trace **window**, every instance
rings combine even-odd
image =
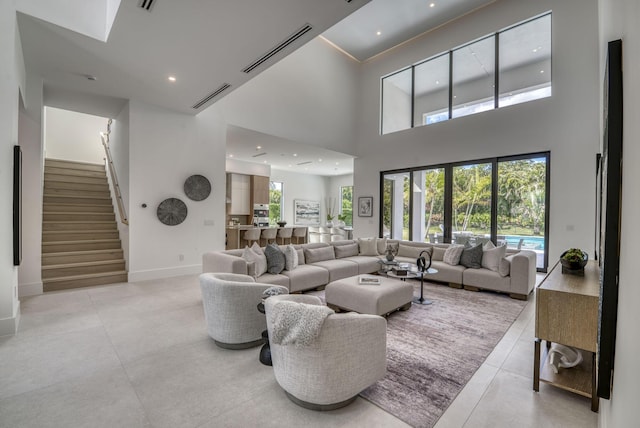
[[[498,245],[506,245],[510,248],[531,250],[537,254],[537,269],[545,271],[548,264],[548,174],[549,152],[496,158],[395,171],[381,172],[381,200],[380,236],[399,239],[438,243],[445,242],[478,244],[491,240]]]
[[[383,79],[382,92],[382,134],[394,132],[412,127],[411,119],[412,99],[411,93],[412,79],[412,69],[408,69],[396,73]]]
[[[385,134],[423,125],[428,125],[455,118],[551,96],[551,12],[500,31],[381,78],[382,94],[381,134]]]
[[[346,226],[353,226],[353,186],[341,186],[341,199],[339,220],[344,221]]]
[[[500,84],[499,107],[503,107],[540,98],[551,96],[551,15],[549,14],[506,30],[499,34],[499,49],[500,57],[499,74]]]
[[[269,190],[269,223],[274,224],[283,220],[282,216],[283,198],[283,183],[281,182],[270,181]]]
[[[449,119],[449,54],[445,54],[415,66],[414,97],[414,126],[426,125],[440,121]],[[426,114],[430,112],[439,112],[437,113]]]
[[[495,37],[491,36],[479,41],[464,46],[453,51],[452,56],[452,101],[453,111],[452,118],[478,113],[495,108],[494,102],[495,82]]]

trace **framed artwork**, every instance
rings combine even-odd
[[[294,224],[299,225],[320,225],[320,201],[300,200],[294,200]]]
[[[363,217],[373,217],[373,197],[358,197],[358,216]]]

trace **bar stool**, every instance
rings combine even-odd
[[[307,228],[305,227],[298,227],[293,229],[292,236],[292,241],[294,237],[296,241],[296,244],[305,243],[306,243],[307,235]],[[302,242],[300,242],[301,237],[302,238]]]
[[[280,241],[281,245],[284,245],[286,240],[288,239],[290,244],[291,243],[293,231],[293,228],[279,228],[277,234],[277,238],[280,238]]]
[[[247,245],[250,246],[252,245],[252,242],[258,242],[260,239],[261,234],[261,230],[257,228],[253,228],[245,231],[243,235],[243,240],[244,240],[248,241]]]
[[[260,236],[260,240],[265,242],[265,246],[274,241],[275,243],[278,230],[277,228],[265,228],[264,230],[263,228]]]

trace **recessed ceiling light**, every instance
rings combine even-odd
[[[288,167],[292,167],[291,163],[290,165],[289,163]]]
[[[322,162],[323,161],[320,157],[318,160],[318,162]]]
[[[378,36],[380,36],[382,34],[381,31],[377,31],[376,34]]]
[[[341,163],[337,162],[334,164],[338,165]]]
[[[294,153],[293,156],[296,157],[298,156],[297,153]]]
[[[540,73],[543,74],[544,72],[544,70],[540,70]]]
[[[430,5],[428,5],[432,8],[435,7],[435,3],[430,3]]]
[[[176,82],[176,77],[174,76],[168,76],[168,80],[171,82]]]
[[[256,150],[258,150],[262,149],[262,146],[258,145],[257,147],[256,145]]]
[[[438,81],[440,80],[437,80],[435,82],[437,86],[440,82]]]
[[[265,160],[262,162],[266,164],[268,162]]]
[[[232,158],[235,156],[233,154],[229,154],[229,157]]]
[[[535,53],[539,50],[536,48],[535,48],[531,51],[534,53]]]

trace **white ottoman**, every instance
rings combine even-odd
[[[342,309],[361,313],[377,315],[384,315],[399,310],[406,310],[410,308],[413,297],[413,286],[401,280],[380,276],[381,283],[377,285],[367,285],[359,284],[359,275],[330,282],[325,289],[325,298],[327,305],[335,309]]]

